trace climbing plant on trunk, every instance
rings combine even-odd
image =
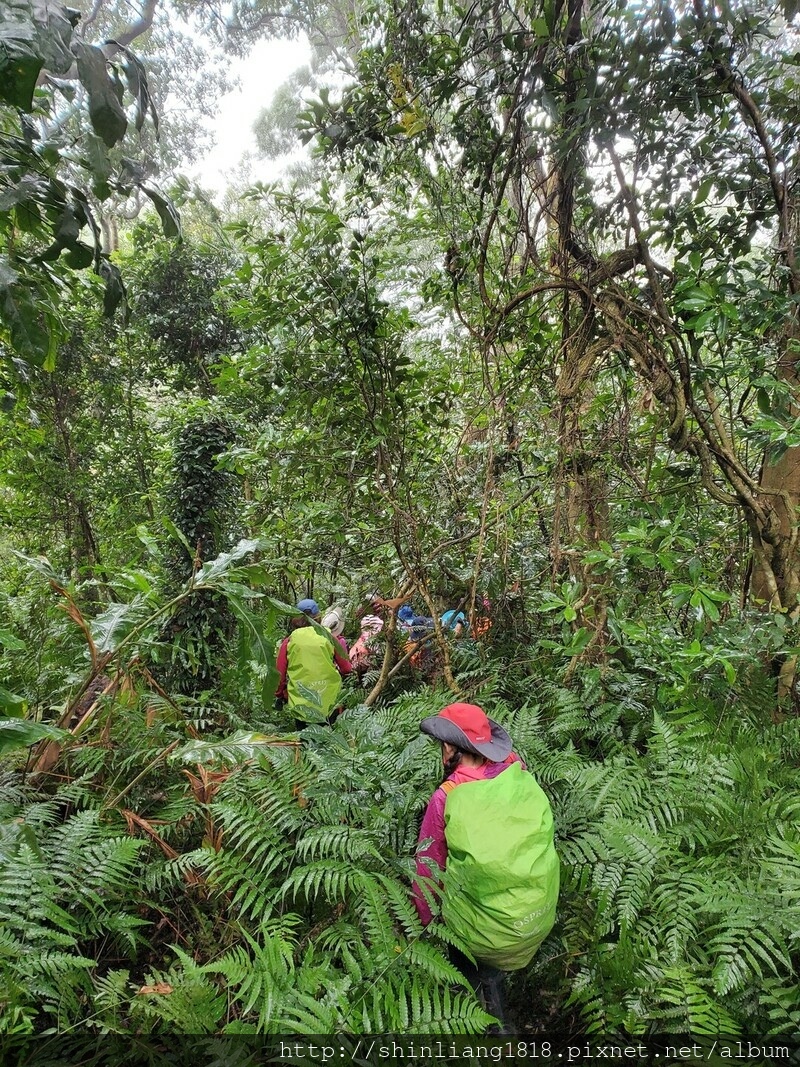
[[[202,569],[204,563],[213,560],[232,545],[235,539],[236,475],[220,466],[220,458],[236,439],[233,426],[226,418],[209,411],[198,410],[178,431],[173,457],[172,479],[165,493],[172,535],[165,563],[168,595],[173,594]],[[171,686],[178,692],[196,694],[212,688],[224,663],[224,649],[233,632],[234,621],[224,597],[209,589],[185,601],[169,621],[169,650],[171,662],[167,672]]]

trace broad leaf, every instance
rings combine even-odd
[[[262,702],[266,703],[277,688],[279,677],[275,664],[275,654],[274,643],[267,638],[264,632],[264,625],[261,618],[248,608],[242,596],[235,596],[228,593],[227,600],[229,606],[239,623],[239,663],[241,669],[247,670],[251,662],[255,662],[265,669],[259,676]]]
[[[126,303],[126,291],[119,268],[105,257],[101,257],[97,266],[96,271],[100,278],[104,280],[105,286],[103,301],[105,317],[111,318],[119,305]]]
[[[0,98],[7,103],[24,111],[30,111],[32,107],[33,95],[42,63],[39,58],[31,54],[25,54],[12,57],[0,40]]]
[[[181,543],[191,558],[194,554],[194,550],[183,533],[168,516],[162,516],[160,521],[164,529],[175,539]]]
[[[137,131],[141,131],[146,115],[150,113],[157,138],[159,131],[157,113],[152,101],[145,69],[140,60],[128,49],[114,41],[126,58],[122,68],[127,82],[128,88],[136,103],[135,127]]]
[[[73,9],[51,0],[32,0],[31,7],[37,30],[38,53],[42,59],[45,70],[54,74],[67,74],[74,61],[71,46],[73,31],[80,18],[80,13]]]
[[[2,686],[0,686],[0,708],[7,716],[20,717],[24,715],[27,705],[24,698],[10,692]]]
[[[0,290],[7,288],[15,283],[19,276],[17,271],[12,267],[8,257],[4,255],[0,255]]]
[[[114,603],[92,621],[91,628],[93,638],[99,652],[113,652],[135,626],[143,622],[153,614],[153,607],[145,598],[138,596],[128,604]]]
[[[47,318],[36,305],[29,292],[19,286],[12,288],[0,288],[0,308],[14,349],[25,361],[47,369],[52,369],[56,340],[48,326]]]
[[[91,265],[94,259],[94,252],[93,248],[83,242],[76,242],[68,251],[65,257],[65,261],[68,266],[74,269],[82,269]]]
[[[260,756],[268,749],[277,745],[281,747],[287,745],[284,739],[253,732],[238,732],[227,738],[214,741],[192,741],[174,752],[170,758],[172,762],[190,764],[214,762],[231,763],[237,764]]]
[[[11,650],[22,650],[26,647],[25,642],[18,638],[12,632],[2,629],[4,630],[0,630],[0,644]]]
[[[190,583],[190,586],[207,586],[212,585],[230,571],[235,563],[256,550],[261,546],[258,539],[242,539],[228,552],[222,553],[215,559],[204,564]]]
[[[70,733],[52,725],[33,722],[18,718],[0,719],[0,757],[11,751],[30,746],[45,738],[53,740],[62,741],[70,737]]]
[[[179,213],[173,204],[166,198],[156,191],[142,184],[141,189],[152,201],[161,220],[163,232],[168,237],[179,237],[181,233],[181,222]]]
[[[78,41],[73,47],[77,58],[79,77],[89,96],[89,113],[92,126],[108,147],[112,147],[122,139],[127,129],[127,120],[114,83],[108,72],[106,58],[99,48]]]

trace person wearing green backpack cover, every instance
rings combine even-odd
[[[420,730],[441,742],[444,779],[430,799],[420,827],[414,901],[423,925],[432,921],[430,884],[441,898],[441,919],[469,955],[456,949],[450,955],[504,1032],[506,1021],[502,985],[506,973],[526,967],[554,924],[559,887],[559,862],[554,848],[552,815],[548,799],[513,748],[509,734],[477,705],[457,702],[421,722]]]

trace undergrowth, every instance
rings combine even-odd
[[[349,707],[333,727],[310,726],[298,745],[294,734],[252,734],[221,708],[204,717],[148,691],[107,700],[91,738],[67,754],[62,782],[24,777],[20,767],[5,766],[0,786],[0,1032],[7,1034],[86,1028],[102,1033],[477,1033],[490,1022],[447,958],[446,930],[421,928],[408,892],[420,815],[439,774],[438,751],[418,733],[419,720],[449,701],[448,695],[427,689],[402,695],[383,708]],[[773,722],[766,712],[770,684],[756,673],[740,682],[737,704],[696,693],[693,701],[623,670],[579,674],[572,687],[482,661],[471,695],[505,726],[552,801],[563,872],[558,924],[526,973],[513,976],[511,992],[519,1030],[567,1025],[589,1033],[786,1033],[796,1031],[800,1010],[796,981],[800,868],[799,721]]]

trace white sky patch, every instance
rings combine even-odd
[[[303,36],[295,40],[259,41],[245,58],[233,60],[230,79],[238,79],[238,85],[220,99],[217,115],[206,125],[214,134],[216,145],[189,173],[204,189],[218,193],[223,191],[234,177],[240,177],[243,171],[250,174],[254,180],[269,181],[276,179],[282,168],[282,161],[255,158],[256,145],[252,127],[261,111],[271,103],[276,91],[296,69],[310,62],[311,50],[307,39]]]

